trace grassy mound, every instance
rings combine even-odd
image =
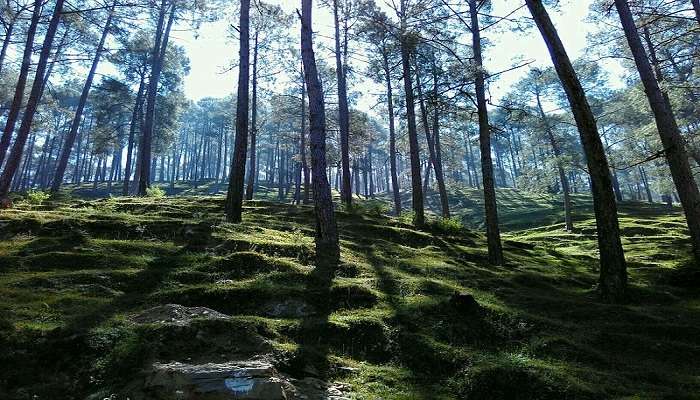
[[[224,223],[221,196],[56,201],[42,206],[21,204],[0,214],[0,365],[13,367],[0,369],[0,399],[50,398],[81,399],[95,393],[130,394],[152,362],[222,362],[260,356],[275,360],[278,369],[297,377],[313,376],[350,383],[357,399],[534,399],[697,398],[700,388],[700,299],[697,269],[690,264],[689,245],[681,216],[661,206],[623,204],[622,230],[630,268],[631,298],[628,304],[610,305],[599,302],[594,290],[597,274],[595,226],[582,204],[575,232],[565,232],[553,207],[531,208],[531,195],[511,193],[512,215],[504,214],[507,266],[489,267],[482,234],[437,224],[419,232],[401,220],[355,210],[338,214],[343,260],[331,282],[317,277],[313,262],[313,209],[261,201],[247,202],[242,225]],[[134,322],[134,315],[164,304],[207,308],[230,318],[196,319],[185,325]],[[478,211],[461,198],[463,220]],[[468,293],[473,303],[462,301],[455,293]],[[516,230],[534,217],[526,230]]]

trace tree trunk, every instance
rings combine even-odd
[[[338,84],[338,119],[340,135],[341,149],[342,173],[341,201],[349,208],[352,204],[352,192],[350,174],[349,145],[349,114],[347,94],[346,71],[341,59],[341,51],[340,36],[338,0],[333,0],[334,23],[335,33],[335,48],[336,70]]]
[[[303,174],[304,185],[303,204],[310,204],[310,185],[311,187],[310,178],[310,172],[307,161],[307,156],[306,151],[307,147],[306,140],[306,84],[304,80],[303,62],[302,65],[301,71],[302,77],[302,85],[301,108],[301,144],[300,155]]]
[[[539,90],[535,92],[536,97],[537,107],[555,157],[556,167],[560,178],[560,182],[564,199],[565,221],[565,227],[567,231],[571,232],[574,228],[572,215],[572,211],[569,182],[567,177],[561,159],[562,155],[558,144],[554,136],[553,130],[548,118],[544,111],[541,101]]]
[[[19,74],[14,95],[6,121],[2,136],[0,139],[0,167],[1,167],[9,147],[16,123],[20,113],[30,67],[31,67],[34,41],[38,23],[41,16],[42,0],[34,0],[34,8],[31,21],[27,33],[26,42]],[[42,81],[43,75],[40,79]]]
[[[674,183],[684,210],[689,230],[696,262],[700,263],[700,195],[697,184],[694,179],[683,139],[667,95],[662,92],[659,83],[656,79],[640,37],[627,1],[623,0],[615,0],[615,4],[630,48],[642,81],[649,103],[654,115],[658,131],[665,151],[665,155],[670,168]]]
[[[302,0],[302,16],[301,39],[302,57],[304,65],[305,79],[307,84],[309,103],[309,118],[310,124],[309,135],[311,151],[312,178],[314,205],[316,220],[316,245],[317,267],[332,269],[339,264],[340,254],[337,229],[330,188],[327,177],[326,168],[326,143],[325,110],[323,92],[318,75],[312,41],[311,6],[311,0]]]
[[[394,209],[397,216],[401,215],[401,198],[397,172],[396,147],[396,137],[394,116],[393,97],[391,78],[391,72],[388,59],[388,50],[384,47],[382,50],[383,69],[384,69],[387,92],[387,103],[389,123],[389,157],[391,173],[391,180],[394,203]]]
[[[176,9],[175,4],[171,5],[170,14],[166,28],[163,32],[163,27],[167,10],[167,0],[161,0],[155,43],[152,53],[152,59],[151,74],[147,92],[146,109],[143,132],[139,148],[139,154],[140,174],[139,179],[138,194],[142,196],[146,195],[146,191],[150,186],[150,176],[152,152],[152,144],[155,120],[155,110],[158,88],[163,62],[163,57],[166,51],[170,32],[174,19]]]
[[[449,201],[444,176],[442,160],[440,137],[440,125],[439,94],[437,76],[437,70],[434,64],[433,66],[433,77],[434,81],[433,90],[433,143],[435,156],[434,161],[434,165],[439,192],[441,201],[442,213],[443,218],[450,218]]]
[[[485,218],[488,246],[489,260],[492,265],[502,265],[504,261],[498,220],[493,164],[491,156],[491,145],[490,130],[485,93],[485,80],[483,66],[477,4],[477,0],[469,0],[473,46],[473,50],[476,73],[475,82],[479,123],[479,135],[481,154],[482,177],[484,192]]]
[[[449,218],[449,208],[444,179],[442,172],[442,166],[438,164],[433,131],[431,135],[430,124],[428,118],[428,113],[425,104],[425,98],[420,78],[420,74],[416,63],[416,87],[418,94],[421,113],[429,154],[429,161],[426,169],[426,173],[424,185],[424,191],[427,192],[426,188],[429,184],[429,173],[431,164],[435,172],[435,178],[438,184],[443,218]],[[434,122],[433,129],[436,126]]]
[[[256,149],[257,131],[257,92],[258,48],[258,33],[257,29],[255,33],[254,46],[252,88],[252,112],[251,123],[250,154],[250,162],[246,192],[245,199],[252,201],[255,187],[256,165],[257,147]]]
[[[700,0],[691,0],[695,14],[697,22],[700,24]]]
[[[24,111],[23,119],[14,144],[0,179],[0,204],[10,204],[7,198],[11,184],[23,154],[25,146],[29,133],[43,90],[43,82],[52,45],[59,23],[60,23],[64,0],[56,0],[54,10],[46,32],[40,56],[36,66],[36,71],[31,93]]]
[[[15,20],[14,20],[8,24],[5,34],[5,38],[3,40],[2,47],[0,50],[0,73],[2,73],[3,68],[5,59],[9,45],[11,41],[14,28],[15,24]]]
[[[617,213],[617,206],[613,192],[611,175],[603,144],[599,135],[595,119],[586,97],[585,93],[555,28],[541,0],[525,0],[549,50],[553,63],[563,86],[575,118],[585,153],[590,177],[597,227],[600,256],[600,288],[602,296],[607,300],[619,301],[625,298],[627,283],[626,263],[621,243]]]
[[[83,113],[96,71],[100,61],[106,39],[109,33],[116,3],[115,1],[110,7],[108,16],[104,26],[100,40],[96,49],[95,55],[80,97],[71,126],[64,143],[56,169],[51,188],[51,192],[55,193],[59,190],[64,178],[65,171],[68,165],[69,158],[82,120]]]
[[[418,140],[415,113],[415,106],[410,66],[411,53],[413,45],[406,29],[405,14],[405,10],[401,9],[401,14],[402,24],[401,51],[407,123],[409,140],[409,149],[411,169],[412,197],[412,206],[414,213],[413,220],[414,226],[421,227],[425,224],[423,192],[422,187],[420,165],[420,151]]]
[[[249,22],[250,0],[242,0],[241,5],[239,30],[240,34],[239,76],[238,83],[236,125],[236,132],[228,191],[226,202],[226,215],[229,222],[241,222],[245,171],[248,135],[249,97],[249,71],[250,65]]]

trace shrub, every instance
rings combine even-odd
[[[152,198],[162,198],[166,197],[166,192],[162,189],[159,187],[154,187],[156,186],[149,188],[147,188],[146,192],[146,196]]]
[[[42,203],[50,198],[50,194],[43,191],[35,190],[31,190],[27,193],[26,197],[26,201],[30,204],[37,205],[43,204]]]
[[[445,233],[450,234],[459,234],[463,229],[463,225],[461,220],[457,217],[450,218],[439,218],[433,222],[433,226],[435,230]]]

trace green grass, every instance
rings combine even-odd
[[[630,301],[624,305],[600,303],[595,291],[597,272],[595,226],[586,197],[577,197],[576,231],[564,232],[557,198],[509,191],[499,191],[507,266],[488,266],[484,237],[451,221],[433,221],[425,231],[417,231],[401,219],[379,216],[375,204],[338,213],[343,261],[331,282],[322,278],[313,266],[313,209],[263,201],[246,202],[243,223],[234,225],[223,222],[223,197],[190,195],[196,189],[180,188],[184,196],[160,198],[63,199],[34,204],[19,201],[16,208],[0,212],[0,389],[1,399],[49,398],[82,399],[93,393],[132,394],[143,379],[143,372],[155,361],[219,362],[265,354],[275,359],[279,369],[293,376],[306,376],[310,367],[325,379],[350,383],[356,399],[700,399],[700,317],[699,272],[692,266],[683,217],[661,205],[621,204],[621,225],[630,274]],[[129,317],[142,310],[165,303],[207,307],[233,316],[227,320],[198,320],[185,327],[131,323]],[[480,208],[477,191],[456,190],[453,209],[466,227],[478,227]],[[460,310],[449,301],[454,292],[470,292],[481,306],[475,311]],[[276,304],[305,304],[305,312],[272,312]]]

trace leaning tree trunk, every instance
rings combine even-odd
[[[397,172],[396,147],[396,139],[394,115],[393,96],[391,78],[391,73],[387,54],[388,50],[384,48],[382,49],[383,65],[387,89],[387,103],[389,123],[389,157],[391,173],[391,180],[395,211],[397,216],[401,214],[401,198]]]
[[[435,172],[435,177],[438,184],[441,205],[442,215],[443,218],[450,218],[449,208],[442,166],[438,162],[438,158],[436,152],[434,136],[434,131],[431,135],[427,109],[425,105],[425,98],[419,72],[416,63],[416,87],[418,94],[422,120],[426,137],[427,146],[429,151],[429,159],[426,171],[424,186],[424,191],[427,192],[427,187],[429,179],[430,166],[432,165]]]
[[[586,157],[594,203],[600,255],[600,276],[599,283],[602,296],[609,301],[619,301],[625,298],[627,283],[626,264],[620,237],[617,209],[609,166],[593,113],[587,100],[585,93],[555,28],[541,0],[525,0],[549,50],[553,63],[563,86],[575,118]]]
[[[2,165],[11,141],[12,134],[14,133],[15,126],[20,113],[30,67],[31,67],[34,41],[38,23],[41,16],[41,10],[42,0],[35,0],[33,14],[27,33],[26,42],[23,54],[22,62],[14,95],[6,121],[2,136],[0,139],[0,167]]]
[[[151,74],[147,91],[145,119],[139,149],[139,166],[140,174],[139,179],[138,194],[142,196],[146,195],[146,191],[150,186],[150,181],[152,145],[155,121],[155,109],[159,82],[163,64],[163,60],[167,46],[170,32],[174,19],[176,9],[175,4],[171,5],[170,16],[167,24],[167,28],[163,31],[167,7],[167,0],[161,0],[158,23],[156,30],[156,38],[154,47],[152,53],[152,59]]]
[[[10,204],[8,197],[10,187],[18,166],[23,155],[24,149],[31,127],[43,90],[43,82],[51,49],[61,18],[64,0],[56,0],[53,13],[47,29],[39,59],[36,66],[36,71],[31,92],[24,111],[23,119],[14,144],[0,179],[0,204]]]
[[[309,101],[309,119],[310,123],[309,134],[311,153],[312,179],[316,221],[316,245],[317,267],[332,268],[339,264],[340,253],[337,229],[330,188],[326,173],[326,142],[325,112],[323,90],[318,75],[312,41],[311,0],[302,0],[301,50]]]
[[[692,242],[696,262],[700,263],[700,192],[693,176],[684,141],[673,112],[669,99],[662,91],[653,71],[645,50],[628,4],[626,0],[615,0],[615,4],[630,48],[642,81],[649,103],[654,115],[666,158],[670,168],[674,183],[684,210]]]
[[[433,90],[433,135],[434,157],[434,166],[436,174],[436,178],[440,195],[443,218],[450,218],[449,201],[444,176],[442,160],[442,155],[440,139],[440,120],[439,99],[439,95],[437,75],[437,71],[435,66],[433,63],[433,77],[434,81]]]
[[[110,8],[108,16],[99,42],[96,51],[93,61],[81,94],[71,126],[64,143],[55,172],[51,188],[51,192],[56,193],[60,189],[76,137],[80,126],[85,105],[94,79],[95,73],[100,61],[106,39],[109,33],[116,3],[115,1]]]
[[[491,154],[491,145],[490,130],[485,92],[485,81],[482,56],[477,4],[477,0],[469,0],[473,46],[474,59],[476,72],[475,83],[479,124],[479,137],[481,154],[482,177],[484,193],[485,217],[487,236],[489,260],[492,265],[501,265],[504,261],[498,219],[493,164]]]
[[[692,1],[693,9],[694,9],[697,22],[700,24],[700,0],[690,0]]]
[[[257,138],[257,104],[258,54],[258,32],[256,29],[254,42],[252,88],[252,102],[251,109],[252,115],[251,119],[250,158],[247,187],[245,196],[246,200],[252,200],[255,188],[255,178],[257,174],[256,167],[256,162],[257,150],[256,146]]]
[[[240,15],[240,61],[237,98],[236,131],[233,156],[226,203],[226,214],[228,222],[242,222],[242,209],[248,135],[249,99],[249,73],[250,65],[249,22],[250,0],[242,0]]]
[[[3,40],[2,47],[0,50],[0,73],[2,73],[3,68],[5,59],[10,42],[11,42],[15,24],[14,18],[13,21],[8,24],[5,34],[5,38]]]
[[[554,136],[553,130],[548,118],[544,111],[543,107],[541,103],[539,89],[536,93],[536,98],[538,110],[541,118],[556,160],[556,166],[560,179],[564,199],[565,221],[565,229],[570,232],[574,229],[573,223],[571,199],[570,198],[570,192],[569,181],[566,175],[561,158],[562,157],[561,150]]]
[[[341,146],[342,176],[341,197],[342,203],[349,207],[352,205],[352,194],[350,168],[349,149],[349,113],[347,95],[346,71],[341,59],[340,29],[339,25],[338,6],[338,0],[333,0],[335,39],[335,49],[336,71],[338,86],[338,117]]]

